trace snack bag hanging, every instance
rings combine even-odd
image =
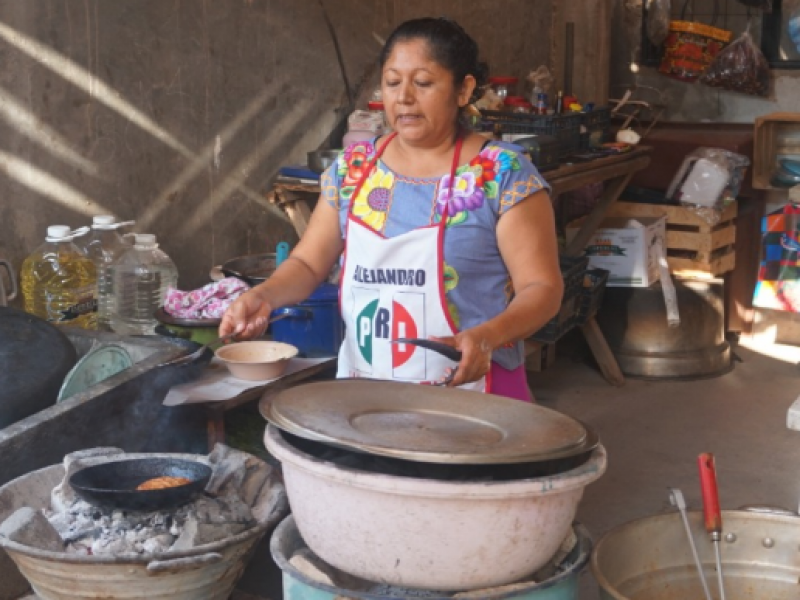
[[[780,210],[768,215],[762,219],[762,237],[763,243],[762,258],[758,275],[758,280],[754,294],[753,305],[758,307],[800,313],[800,227],[800,205],[788,203]]]
[[[745,94],[764,97],[769,95],[770,72],[767,60],[750,35],[748,22],[748,29],[733,42],[720,52],[699,80],[703,84]]]
[[[669,33],[671,6],[671,0],[649,0],[647,7],[647,14],[646,29],[647,35],[651,42],[656,46],[662,45]]]
[[[699,22],[685,20],[687,8],[690,0],[686,0],[681,11],[681,20],[670,21],[670,31],[664,43],[664,55],[658,71],[663,74],[687,82],[694,82],[701,76],[732,37],[732,32],[727,30],[713,27],[719,13],[718,0],[714,0],[714,15],[710,26]]]

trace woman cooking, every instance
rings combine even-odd
[[[343,255],[340,302],[347,333],[339,352],[338,377],[365,377],[427,383],[439,381],[456,369],[450,384],[531,401],[525,375],[522,341],[540,328],[560,309],[563,287],[558,261],[554,218],[547,187],[533,165],[510,146],[487,140],[461,126],[460,116],[479,84],[478,46],[457,23],[447,19],[425,18],[404,22],[391,34],[380,56],[382,93],[387,122],[394,131],[372,142],[358,142],[345,149],[321,178],[322,194],[306,232],[290,256],[269,279],[238,298],[223,317],[220,334],[238,331],[240,340],[263,335],[271,311],[306,299],[327,276],[337,260]],[[434,338],[462,352],[460,363],[409,344],[391,343],[398,338]]]

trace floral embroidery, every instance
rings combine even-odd
[[[482,189],[476,185],[476,178],[474,172],[467,170],[456,176],[451,188],[451,175],[445,175],[440,182],[437,194],[437,212],[442,216],[446,212],[448,217],[454,217],[457,213],[467,210],[475,210],[483,205],[485,196]],[[452,199],[450,196],[452,190]]]
[[[453,324],[457,329],[461,330],[460,314],[458,309],[452,301],[448,299],[446,304]]]
[[[352,214],[361,219],[376,231],[383,231],[392,197],[392,189],[394,185],[394,176],[392,172],[376,169],[364,182],[358,197],[354,201]]]
[[[459,277],[457,271],[451,266],[445,263],[443,270],[443,279],[445,292],[449,292],[456,288],[459,281]]]
[[[364,174],[369,162],[369,157],[373,155],[375,151],[373,144],[369,142],[360,142],[347,147],[340,157],[337,167],[338,173],[343,182],[340,192],[340,196],[346,200],[350,199],[358,183]]]
[[[489,147],[470,161],[469,165],[458,170],[453,186],[453,198],[448,202],[449,187],[451,179],[449,173],[441,179],[438,187],[436,203],[437,221],[446,213],[448,218],[448,226],[456,225],[466,220],[468,211],[474,211],[482,207],[487,199],[497,198],[499,191],[498,178],[503,172],[520,170],[520,166],[516,154],[497,147]]]

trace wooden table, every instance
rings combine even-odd
[[[279,182],[274,184],[272,190],[266,195],[269,202],[278,206],[286,212],[299,237],[304,234],[311,216],[311,207],[321,192],[319,185],[286,183]]]
[[[588,216],[584,219],[578,232],[566,247],[565,254],[569,256],[580,256],[586,244],[597,229],[612,204],[617,201],[635,173],[647,167],[650,162],[651,149],[647,147],[639,147],[627,153],[580,163],[565,165],[554,170],[545,172],[543,176],[551,186],[553,196],[574,190],[593,183],[604,182],[604,192],[596,205]],[[590,317],[581,330],[605,379],[614,386],[624,385],[624,377],[594,317]]]
[[[604,183],[604,191],[596,206],[584,220],[577,234],[566,247],[565,255],[576,256],[582,254],[585,245],[597,229],[612,204],[617,201],[634,174],[647,167],[650,163],[651,147],[638,147],[626,153],[584,162],[563,165],[556,169],[544,172],[543,176],[551,186],[553,197],[598,182]],[[267,198],[285,210],[300,236],[305,232],[311,212],[308,200],[318,197],[321,188],[314,185],[276,183]],[[616,360],[596,322],[593,316],[580,328],[606,380],[613,385],[619,386],[624,384],[624,378]],[[541,351],[542,345],[536,342],[526,342],[526,353]]]

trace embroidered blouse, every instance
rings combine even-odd
[[[513,296],[511,278],[500,254],[496,234],[498,219],[512,207],[533,193],[549,187],[531,162],[512,144],[490,141],[469,164],[457,167],[452,198],[448,209],[447,192],[451,177],[449,173],[439,178],[423,179],[407,177],[395,172],[379,159],[354,202],[353,214],[382,235],[392,237],[420,227],[440,222],[446,212],[447,221],[444,237],[444,286],[449,312],[459,330],[474,327],[492,318],[504,310]],[[349,208],[355,188],[376,149],[372,142],[357,142],[343,150],[321,178],[322,197],[338,210],[341,231],[344,239]],[[524,362],[522,342],[494,350],[493,359],[506,369],[514,369]]]

